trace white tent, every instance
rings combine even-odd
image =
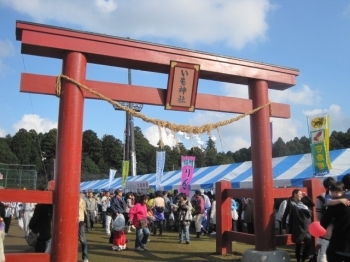
[[[200,168],[195,168],[191,186],[192,190],[201,188],[206,189],[214,188],[215,181],[226,180],[231,182],[233,188],[252,188],[252,161],[245,161],[247,162]],[[296,155],[274,158],[272,160],[274,184],[275,187],[294,186],[302,186],[303,180],[314,177],[313,171],[311,154]],[[318,177],[321,181],[326,177],[331,176],[339,181],[345,174],[350,173],[350,149],[342,149],[330,151],[330,157],[332,168],[329,175]],[[165,190],[179,189],[181,182],[181,170],[164,172],[160,187]],[[108,179],[89,181],[81,183],[81,190],[83,191],[90,188],[96,191],[103,190],[107,190]],[[155,188],[156,178],[154,173],[132,177],[128,177],[126,181],[149,181],[150,187]],[[121,178],[115,178],[112,183],[111,189],[121,188]]]

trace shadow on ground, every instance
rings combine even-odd
[[[127,244],[128,249],[120,252],[112,251],[111,246],[108,242],[109,238],[105,233],[99,223],[94,229],[86,234],[89,250],[89,261],[105,262],[121,261],[125,262],[146,261],[199,261],[221,262],[228,261],[239,262],[245,250],[254,248],[253,246],[240,243],[233,243],[233,253],[225,256],[215,254],[216,249],[215,245],[216,241],[215,236],[203,236],[197,240],[192,233],[190,244],[178,244],[178,234],[172,231],[166,232],[161,236],[150,236],[151,241],[147,245],[148,251],[134,251],[135,232],[127,235],[129,241]],[[30,252],[34,252],[33,248],[29,247],[26,243],[23,234],[17,225],[17,221],[13,219],[9,234],[5,239],[5,253]],[[288,247],[280,247],[280,249],[285,249],[293,258],[293,246]],[[79,248],[78,261],[81,261],[80,243],[77,248]]]

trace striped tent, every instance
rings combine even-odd
[[[191,186],[191,190],[202,188],[205,189],[213,189],[216,181],[225,180],[230,181],[233,188],[252,188],[252,161],[246,161],[246,162],[200,168],[195,168]],[[313,171],[311,154],[296,155],[274,158],[272,160],[274,184],[275,187],[296,186],[302,186],[303,180],[314,177]],[[350,149],[342,149],[330,151],[330,156],[332,167],[329,175],[318,177],[321,181],[326,177],[331,176],[339,181],[345,174],[350,173]],[[181,182],[181,170],[164,172],[160,187],[165,190],[179,189]],[[95,191],[108,190],[108,179],[101,180],[81,182],[81,192],[90,188]],[[155,188],[156,178],[154,173],[132,177],[128,177],[126,181],[149,181],[150,187]],[[110,189],[121,188],[121,178],[115,178],[112,182]]]

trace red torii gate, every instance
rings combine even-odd
[[[160,73],[169,73],[170,60],[200,65],[199,77],[203,79],[248,85],[250,99],[244,99],[204,94],[197,94],[196,109],[234,113],[244,113],[268,103],[268,89],[284,90],[294,85],[298,70],[216,55],[121,38],[20,21],[16,22],[16,39],[22,41],[21,53],[26,54],[63,59],[62,75],[63,74],[105,95],[113,100],[165,106],[166,90],[163,89],[86,80],[86,67],[88,62],[92,63]],[[77,261],[78,209],[78,200],[81,170],[82,127],[85,98],[99,98],[77,87],[73,83],[63,80],[59,106],[59,116],[56,154],[57,168],[54,195],[53,243],[52,248],[51,261]],[[266,251],[275,250],[275,242],[273,241],[274,229],[270,219],[273,214],[273,206],[260,203],[273,203],[272,159],[269,117],[290,118],[290,105],[273,103],[268,107],[264,108],[250,116],[253,170],[253,179],[255,206],[254,213],[262,215],[256,222],[256,238],[260,240],[256,242],[256,251]],[[26,92],[55,95],[55,76],[47,76],[22,73],[20,91]],[[42,261],[47,261],[47,255],[42,254]],[[36,254],[37,262],[40,255]],[[23,191],[20,196],[26,196]]]

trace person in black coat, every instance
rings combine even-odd
[[[323,228],[327,228],[330,223],[333,223],[333,228],[332,235],[329,241],[329,245],[326,252],[328,262],[337,262],[341,261],[350,262],[350,257],[347,258],[347,259],[337,253],[338,252],[343,252],[350,256],[350,206],[347,206],[343,204],[338,204],[336,205],[328,205],[326,211],[323,215],[320,222]],[[344,185],[343,183],[338,182],[330,186],[330,191],[337,191],[341,190],[344,191]],[[350,200],[350,193],[349,191],[339,198],[346,198]],[[343,189],[339,189],[341,186]]]
[[[0,203],[0,216],[3,220],[4,218],[6,213],[5,209],[5,205],[1,202]]]
[[[46,248],[46,241],[47,241],[52,238],[51,231],[51,224],[52,218],[53,208],[52,204],[37,204],[34,211],[33,216],[30,221],[29,226],[33,233],[38,234],[38,239],[35,248],[35,252],[42,253],[44,253]]]
[[[294,189],[292,192],[292,196],[287,202],[287,206],[284,213],[282,220],[282,229],[283,234],[286,234],[286,219],[289,214],[289,233],[292,234],[292,242],[296,244],[295,251],[295,255],[298,262],[304,262],[308,258],[308,254],[312,243],[311,240],[311,236],[308,231],[308,228],[311,222],[312,214],[311,210],[309,208],[316,206],[311,199],[303,192],[299,189]],[[301,251],[302,243],[304,243],[304,249],[301,255]]]

